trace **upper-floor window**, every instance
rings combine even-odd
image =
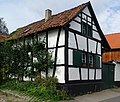
[[[82,22],[82,34],[87,36],[92,37],[92,26],[91,26],[88,24],[84,22]]]

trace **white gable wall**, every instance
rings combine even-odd
[[[91,15],[87,6],[82,12],[83,12],[91,17]]]
[[[68,46],[70,49],[68,51],[68,63],[69,65],[73,65],[73,49],[76,49],[77,51],[77,43],[78,45],[78,49],[84,51],[95,54],[99,54],[100,57],[101,53],[101,42],[100,44],[101,38],[98,32],[97,27],[96,27],[94,22],[94,21],[90,21],[93,20],[89,17],[91,17],[91,15],[89,11],[88,7],[87,7],[81,12],[83,12],[82,14],[82,18],[84,18],[82,21],[86,22],[87,23],[84,19],[87,19],[90,26],[91,26],[91,23],[90,24],[89,22],[92,22],[92,25],[93,23],[92,28],[92,38],[87,38],[87,35],[85,38],[84,36],[80,34],[81,32],[81,13],[80,12],[79,17],[74,18],[74,20],[69,23],[70,25],[70,29],[73,29],[73,31],[70,31],[69,34],[68,42]],[[102,69],[96,69],[96,73],[95,70],[95,68],[90,68],[88,72],[88,68],[81,68],[81,74],[82,80],[88,80],[88,76],[89,76],[89,80],[94,80],[95,77],[97,81],[98,80],[102,79]],[[80,77],[78,74],[79,72],[79,68],[74,68],[74,69],[70,67],[69,70],[69,80],[79,80],[79,76]],[[100,68],[102,67],[101,56],[100,58]],[[76,76],[76,78],[74,77],[72,76]],[[88,17],[86,15],[87,13]],[[76,39],[75,37],[76,34]],[[75,32],[76,30],[77,32]],[[79,33],[77,33],[78,31]]]

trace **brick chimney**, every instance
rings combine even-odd
[[[52,12],[50,9],[46,9],[45,12],[45,23],[48,19],[49,21],[50,16],[51,18]]]

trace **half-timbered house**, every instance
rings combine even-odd
[[[46,43],[46,47],[48,50],[53,52],[53,56],[55,60],[54,65],[54,69],[49,71],[48,70],[48,74],[54,77],[55,76],[57,77],[60,84],[63,85],[64,89],[69,89],[74,88],[74,90],[80,91],[77,89],[84,90],[95,90],[100,89],[101,85],[103,84],[102,79],[102,60],[101,62],[102,55],[102,51],[110,48],[101,30],[97,20],[90,2],[88,2],[83,4],[69,10],[53,15],[51,14],[51,10],[46,10],[46,14],[45,19],[33,23],[21,28],[17,29],[11,36],[12,39],[21,39],[24,37],[25,42],[36,37],[36,39],[44,38],[45,36]],[[75,85],[75,87],[72,86]]]

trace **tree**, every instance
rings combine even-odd
[[[0,18],[0,33],[7,34],[9,33],[8,28],[7,29],[6,24],[4,20],[2,19],[4,18]]]

